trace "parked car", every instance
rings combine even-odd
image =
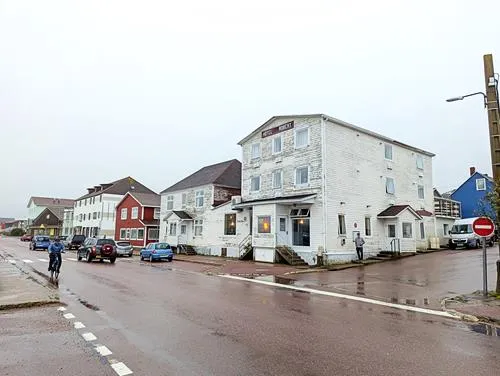
[[[127,255],[130,257],[132,257],[133,253],[133,247],[129,241],[118,241],[116,242],[117,252],[118,256],[123,256]]]
[[[449,242],[449,249],[455,249],[461,246],[465,247],[466,249],[475,248],[480,248],[482,243],[481,238],[474,233],[472,229],[472,224],[478,218],[476,217],[472,218],[460,219],[455,220],[451,230],[449,233],[450,237]],[[494,236],[489,236],[486,240],[488,246],[494,246]]]
[[[32,241],[33,237],[32,235],[26,234],[22,236],[21,236],[20,240],[24,242],[28,241]]]
[[[84,257],[87,262],[90,262],[95,259],[103,260],[108,259],[111,263],[115,262],[117,256],[117,252],[116,245],[115,241],[111,239],[101,238],[87,238],[82,246],[78,249],[77,254],[77,258],[80,262]]]
[[[165,259],[170,262],[173,260],[173,252],[170,245],[167,243],[158,242],[156,243],[152,243],[148,244],[146,248],[143,248],[140,252],[140,259],[143,260],[148,259],[151,263],[155,260],[163,260]]]
[[[74,249],[78,249],[84,244],[86,237],[85,235],[70,235],[63,243],[66,249],[70,250]]]
[[[51,243],[51,242],[48,236],[43,235],[35,235],[30,243],[29,248],[31,250],[44,249],[48,249]]]

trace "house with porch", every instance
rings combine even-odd
[[[456,220],[461,218],[461,202],[451,199],[451,193],[445,193],[441,194],[437,189],[434,189],[434,211],[435,231],[435,235],[439,240],[439,246],[443,247],[447,246],[450,238],[449,232]]]
[[[127,192],[121,201],[116,205],[116,222],[114,240],[128,240],[134,247],[143,248],[148,244],[159,240],[160,208],[161,199],[159,194],[153,193],[145,193]]]
[[[63,219],[64,207],[47,207],[33,220],[30,227],[31,235],[46,235],[52,238],[62,235]]]
[[[244,241],[249,233],[249,224],[250,218],[244,213],[231,209],[231,197],[241,195],[241,164],[237,159],[227,161],[204,167],[161,192],[161,214],[160,239],[169,243],[180,251],[184,250],[189,253],[195,252],[201,254],[234,257],[240,257],[244,251]]]
[[[156,193],[131,177],[126,177],[116,181],[87,188],[87,193],[75,200],[73,216],[73,234],[83,234],[89,237],[103,237],[114,238],[116,227],[116,206],[128,192],[151,194]]]
[[[242,195],[232,199],[232,208],[239,211],[241,216],[249,218],[253,256],[256,261],[274,262],[282,260],[296,263],[297,257],[310,265],[315,265],[320,254],[325,262],[341,262],[356,259],[354,239],[359,232],[365,240],[365,255],[374,255],[382,251],[414,252],[419,248],[427,248],[429,238],[432,234],[433,209],[432,160],[434,154],[323,114],[291,116],[274,116],[239,142],[242,149]]]

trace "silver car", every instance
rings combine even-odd
[[[117,255],[119,256],[123,256],[128,255],[130,258],[133,254],[133,247],[129,241],[116,241],[116,245]]]

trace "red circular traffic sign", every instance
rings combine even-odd
[[[492,220],[486,217],[480,217],[473,221],[472,228],[475,234],[481,237],[487,237],[492,236],[495,230],[495,226]]]

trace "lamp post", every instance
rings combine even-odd
[[[490,148],[492,165],[492,169],[496,193],[500,192],[500,187],[497,186],[500,184],[500,107],[498,89],[498,74],[495,74],[493,64],[493,56],[490,54],[483,56],[486,93],[482,92],[477,92],[461,96],[449,98],[445,101],[450,102],[460,101],[468,97],[479,95],[483,95],[484,106],[487,110],[489,130],[490,140]],[[497,279],[496,292],[500,294],[500,259],[496,261],[497,271]],[[500,221],[500,211],[499,202],[495,203],[497,228]],[[498,201],[500,198],[495,195],[495,199]],[[498,244],[500,256],[500,240]]]

